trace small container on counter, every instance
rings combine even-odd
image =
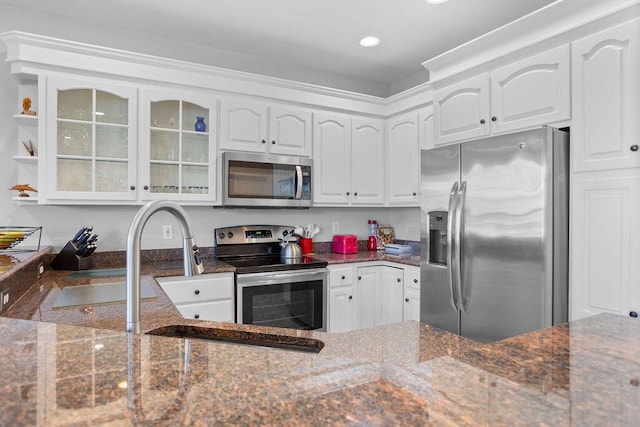
[[[367,248],[370,251],[376,251],[377,249],[377,240],[375,236],[372,235],[368,237]]]

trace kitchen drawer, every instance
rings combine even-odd
[[[405,285],[406,286],[413,289],[420,290],[420,268],[416,267],[405,267],[404,275]]]
[[[350,285],[353,283],[353,267],[341,267],[335,268],[331,267],[329,270],[329,287],[334,287]]]
[[[233,299],[234,279],[233,273],[218,273],[187,277],[178,277],[158,278],[157,281],[174,304],[200,302],[225,299]]]
[[[182,316],[187,319],[194,319],[223,322],[234,322],[234,317],[233,300],[224,300],[222,301],[214,301],[190,304],[176,304],[176,307]]]

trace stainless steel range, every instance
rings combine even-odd
[[[221,228],[215,230],[215,254],[218,259],[235,267],[236,299],[236,323],[310,330],[326,330],[327,308],[326,298],[327,274],[327,262],[304,256],[294,259],[285,259],[280,256],[280,242],[291,237],[294,226],[252,225]]]

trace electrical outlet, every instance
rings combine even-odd
[[[338,221],[334,221],[333,223],[332,221],[332,233],[334,234],[338,234],[339,232],[339,223]]]
[[[2,301],[2,306],[3,308],[8,306],[9,302],[9,291],[8,289],[4,291],[3,291],[0,293],[0,297]]]
[[[44,266],[41,262],[38,266],[38,280],[44,272]]]
[[[173,237],[173,230],[172,225],[164,225],[162,231],[163,229],[163,238],[166,239],[172,239]]]

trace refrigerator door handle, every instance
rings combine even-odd
[[[456,197],[455,230],[454,243],[457,261],[455,267],[454,277],[458,298],[458,307],[463,314],[466,314],[467,302],[467,294],[465,286],[463,286],[462,273],[462,235],[464,227],[464,207],[467,183],[463,180],[460,184],[458,193]]]
[[[456,249],[455,251],[456,239],[454,238],[455,232],[455,219],[457,207],[458,182],[454,182],[450,191],[449,200],[447,222],[447,263],[448,277],[450,292],[450,302],[455,311],[459,311],[457,289],[455,285],[454,273],[455,267],[458,261],[456,257]]]

